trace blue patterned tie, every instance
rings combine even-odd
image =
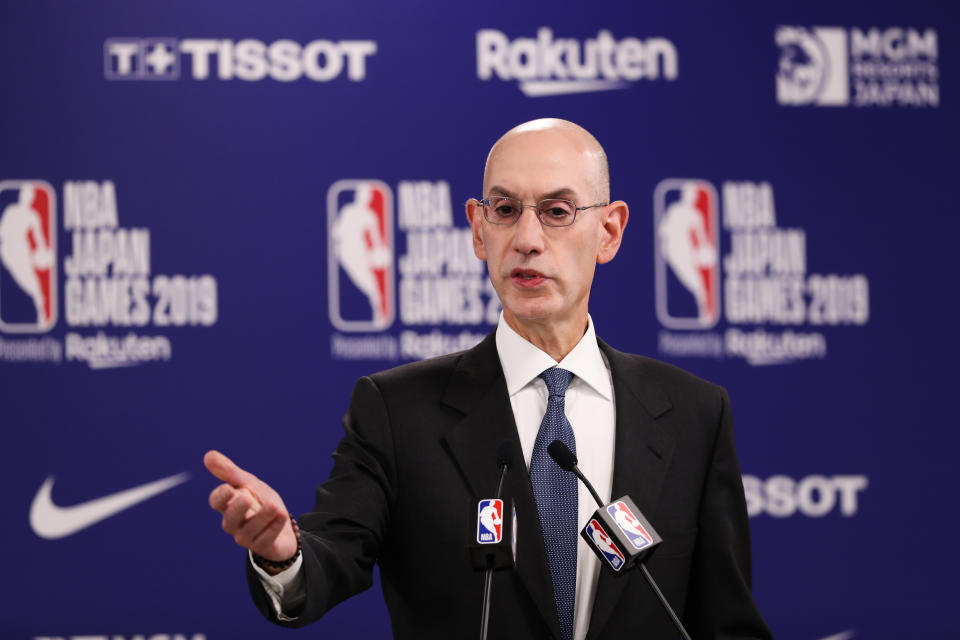
[[[536,500],[545,543],[563,640],[572,640],[577,558],[577,479],[572,473],[562,470],[550,457],[546,447],[555,440],[560,440],[576,453],[575,436],[565,413],[565,393],[573,374],[566,370],[554,367],[545,371],[539,376],[546,384],[549,394],[547,406],[534,446],[529,472]]]

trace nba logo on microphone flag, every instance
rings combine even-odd
[[[493,544],[498,543],[502,540],[503,508],[503,501],[500,499],[485,499],[478,502],[477,525],[477,531],[476,542],[482,544]]]
[[[619,571],[625,563],[625,557],[617,547],[611,538],[597,519],[591,519],[584,529],[584,535],[607,562],[613,570]]]
[[[621,501],[617,502],[607,507],[607,511],[613,518],[619,528],[630,541],[633,546],[637,549],[642,549],[652,544],[652,538],[637,518],[625,503]]]

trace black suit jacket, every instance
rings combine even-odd
[[[374,563],[380,563],[382,588],[396,638],[464,638],[476,635],[480,614],[483,575],[473,569],[466,545],[475,532],[476,500],[495,494],[497,447],[505,439],[521,450],[493,334],[469,351],[406,365],[360,379],[356,384],[329,480],[317,489],[316,509],[300,519],[308,597],[295,622],[280,623],[298,627],[317,619],[338,602],[370,586]],[[694,639],[771,637],[750,594],[750,545],[744,494],[735,450],[727,392],[678,368],[647,358],[621,353],[598,341],[611,367],[616,405],[615,460],[612,497],[629,494],[665,540],[647,566]],[[522,463],[509,468],[504,491],[515,500],[519,533],[516,570],[494,573],[489,638],[554,638],[560,635],[540,523],[527,470]],[[602,572],[591,617],[588,640],[626,637],[675,638],[675,630],[638,571],[617,578]],[[277,621],[255,572],[248,567],[248,579],[256,605],[270,620]]]

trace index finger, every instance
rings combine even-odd
[[[219,479],[237,488],[255,483],[256,477],[242,469],[226,456],[215,450],[210,450],[204,456],[204,465],[211,473]]]

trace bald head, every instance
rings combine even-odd
[[[464,205],[471,228],[474,252],[479,259],[486,261],[489,278],[503,306],[503,319],[515,331],[559,362],[579,342],[588,326],[588,302],[596,267],[613,259],[618,251],[630,211],[624,201],[609,202],[609,183],[606,154],[595,138],[581,126],[559,119],[539,119],[519,125],[502,136],[492,147],[485,166],[483,195],[493,202],[470,199]],[[540,208],[540,202],[566,200],[577,203],[575,216],[557,201]],[[537,212],[524,216],[531,207]]]
[[[523,123],[506,132],[491,148],[485,165],[483,191],[485,196],[489,193],[492,168],[507,155],[519,148],[527,149],[532,145],[547,152],[562,147],[574,152],[581,157],[580,167],[587,174],[582,176],[588,183],[593,192],[588,197],[600,202],[609,202],[609,171],[606,153],[594,136],[584,128],[570,121],[553,118],[543,118]]]

